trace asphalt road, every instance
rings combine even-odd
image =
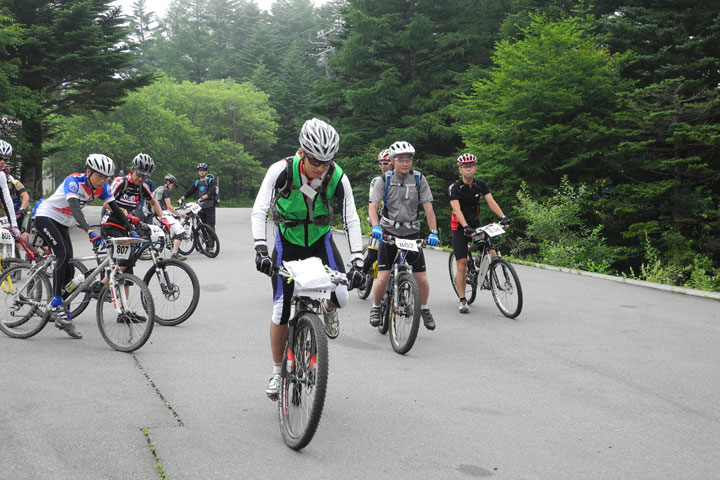
[[[255,271],[248,209],[219,209],[217,221],[222,253],[214,260],[193,254],[188,260],[198,274],[203,290],[196,314],[179,327],[156,327],[148,343],[133,355],[113,351],[100,337],[91,307],[76,321],[85,338],[74,341],[50,325],[33,339],[17,340],[0,335],[0,480],[49,479],[161,479],[160,469],[171,479],[311,478],[316,479],[456,479],[483,477],[514,479],[718,479],[720,472],[720,304],[716,301],[518,265],[525,297],[524,312],[514,321],[501,316],[488,292],[480,292],[468,315],[459,315],[447,271],[447,252],[426,251],[431,284],[430,304],[438,326],[433,333],[422,328],[415,346],[405,357],[394,353],[387,338],[368,325],[369,301],[360,301],[352,291],[350,305],[341,312],[341,335],[330,343],[329,389],[320,426],[310,446],[298,453],[285,447],[279,431],[276,406],[263,393],[271,367],[268,334],[271,303],[270,280]],[[89,248],[89,242],[75,229],[76,255]],[[335,236],[343,255],[348,252],[343,235]]]

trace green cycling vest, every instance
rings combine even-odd
[[[275,205],[277,213],[282,221],[276,221],[284,238],[296,245],[307,247],[315,243],[330,231],[332,218],[332,207],[327,204],[333,198],[343,173],[340,166],[334,164],[334,170],[329,179],[324,180],[320,192],[311,200],[300,191],[302,178],[300,172],[300,166],[301,158],[296,155],[292,161],[292,186],[287,196],[278,196]],[[312,216],[309,215],[308,204],[312,204]]]

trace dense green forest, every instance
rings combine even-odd
[[[141,150],[155,157],[161,173],[173,173],[184,183],[195,176],[194,164],[204,160],[221,180],[223,205],[249,205],[268,164],[295,152],[300,124],[313,115],[334,124],[342,138],[338,159],[354,185],[357,204],[364,205],[377,153],[395,140],[409,140],[418,151],[416,167],[429,177],[444,243],[449,241],[449,207],[445,189],[458,176],[454,158],[466,150],[479,156],[478,175],[486,180],[503,211],[515,220],[504,253],[539,262],[720,291],[720,4],[707,0],[575,0],[335,0],[316,8],[310,0],[277,0],[269,11],[261,11],[251,0],[173,0],[163,17],[149,11],[144,0],[136,0],[131,11],[123,11],[102,0],[0,0],[0,112],[22,120],[22,127],[1,132],[16,147],[13,167],[38,196],[43,172],[56,180],[82,167],[86,154],[95,151],[110,155],[126,170],[133,155]]]

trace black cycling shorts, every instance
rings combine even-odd
[[[472,238],[466,236],[462,229],[452,230],[452,243],[453,251],[456,260],[467,259],[468,245]]]
[[[377,260],[379,271],[385,271],[390,270],[395,258],[398,249],[396,245],[390,245],[385,242],[381,242],[379,248]],[[426,272],[426,267],[423,250],[421,248],[419,254],[414,252],[408,252],[406,259],[407,263],[412,266],[413,273]],[[398,238],[412,239],[416,239],[420,236],[417,234],[413,235]]]

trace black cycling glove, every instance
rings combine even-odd
[[[260,272],[264,273],[269,276],[273,275],[272,274],[272,270],[273,266],[272,261],[268,255],[268,252],[263,250],[256,250],[256,269]]]
[[[348,282],[348,291],[362,286],[364,279],[364,275],[362,272],[363,264],[362,260],[356,260],[353,264],[351,268],[346,275]]]
[[[464,235],[468,237],[470,237],[474,235],[476,230],[468,225],[463,228]]]

